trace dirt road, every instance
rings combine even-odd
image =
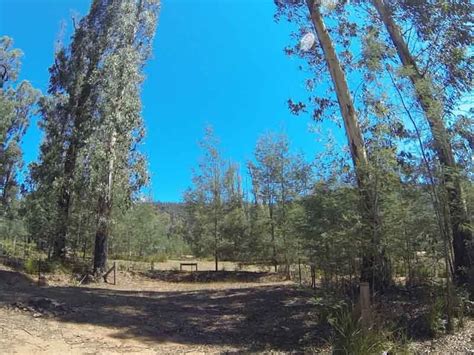
[[[103,284],[92,286],[71,287],[58,282],[53,286],[39,287],[22,274],[9,270],[0,270],[0,353],[125,353],[199,353],[245,351],[281,351],[310,350],[312,346],[321,346],[324,342],[324,332],[315,332],[315,323],[312,319],[309,293],[286,282],[260,282],[240,283],[224,282],[202,283],[176,283],[154,280],[149,278],[121,275],[117,286]],[[54,302],[51,312],[38,310],[35,302],[45,302]]]

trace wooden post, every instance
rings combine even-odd
[[[368,282],[361,282],[360,285],[360,299],[359,299],[361,314],[361,321],[364,326],[369,326],[371,321],[371,312],[370,307],[371,309],[370,294],[370,287]]]
[[[41,256],[38,260],[38,286],[41,286]]]
[[[313,289],[316,288],[316,266],[313,264],[310,265],[311,279],[311,286]]]
[[[298,261],[298,265],[299,281],[300,286],[302,283],[301,265],[301,260],[299,257]]]
[[[103,279],[105,283],[107,283],[107,279],[109,274],[113,271],[114,283],[113,283],[115,286],[116,282],[116,263],[114,260],[113,265],[104,275],[103,273]]]
[[[151,271],[154,271],[154,262],[152,259],[151,264]]]

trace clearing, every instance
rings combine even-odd
[[[242,282],[242,272],[238,282],[189,283],[164,281],[125,272],[118,273],[118,285],[101,284],[73,287],[59,277],[48,280],[50,286],[38,287],[34,281],[23,274],[1,266],[0,271],[0,353],[36,353],[41,352],[66,353],[131,353],[224,352],[241,350],[258,351],[270,350],[285,351],[308,349],[309,345],[322,344],[324,339],[312,336],[315,324],[312,320],[310,298],[308,291],[296,288],[291,282],[277,281],[267,281],[264,276],[258,281]],[[171,272],[166,274],[167,280],[172,276]]]
[[[292,282],[281,280],[278,275],[266,272],[224,271],[216,273],[205,271],[197,273],[170,271],[138,272],[122,271],[117,275],[118,285],[98,284],[74,286],[66,276],[51,275],[47,278],[49,286],[38,287],[35,279],[0,264],[0,353],[50,353],[61,354],[96,353],[105,354],[128,353],[193,353],[262,352],[330,352],[328,341],[330,334],[328,327],[318,325],[318,316],[312,303],[312,291],[299,287]],[[455,334],[424,342],[412,343],[412,349],[419,353],[474,353],[474,321],[468,320],[465,329]]]

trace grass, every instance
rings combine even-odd
[[[364,327],[360,319],[350,308],[346,307],[335,312],[334,316],[328,320],[334,331],[334,335],[332,340],[333,354],[347,354],[360,355],[381,354],[391,350],[394,346],[392,341],[390,341],[390,333],[372,327]]]

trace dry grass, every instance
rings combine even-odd
[[[191,259],[183,259],[181,260],[168,260],[164,262],[153,262],[155,263],[135,261],[119,260],[112,260],[111,262],[115,261],[119,270],[136,271],[145,271],[153,269],[163,271],[175,271],[180,270],[180,263],[197,263],[199,271],[215,271],[215,261]],[[242,265],[236,262],[222,261],[219,264],[219,271],[238,271],[261,272],[269,272],[273,269],[271,266],[259,265]],[[190,267],[184,267],[183,270],[190,270]]]

